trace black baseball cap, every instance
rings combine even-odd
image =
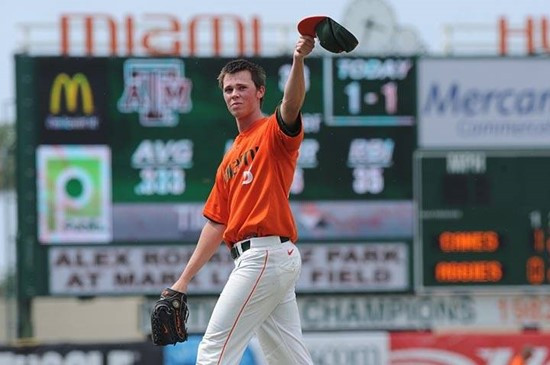
[[[331,18],[327,16],[310,16],[302,19],[298,24],[297,29],[300,34],[318,38],[321,46],[330,52],[334,53],[351,52],[358,44],[358,40],[351,32]]]

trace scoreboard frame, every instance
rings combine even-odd
[[[510,292],[520,290],[532,293],[547,291],[550,285],[550,208],[545,213],[538,228],[532,224],[537,221],[531,214],[524,219],[531,222],[528,244],[534,252],[524,250],[515,255],[507,255],[497,252],[501,246],[505,248],[513,243],[507,237],[519,235],[520,226],[471,227],[476,225],[468,215],[474,210],[487,211],[480,207],[484,204],[489,204],[490,200],[481,202],[478,208],[474,203],[461,208],[445,209],[430,206],[444,205],[442,196],[438,202],[427,201],[423,193],[426,188],[423,164],[430,159],[446,159],[451,154],[476,154],[486,159],[481,169],[489,169],[489,159],[500,160],[501,165],[512,159],[522,159],[521,168],[529,169],[527,162],[535,163],[535,159],[547,159],[550,163],[550,151],[542,150],[493,150],[453,149],[451,150],[416,150],[413,157],[413,193],[416,204],[413,246],[414,253],[413,260],[414,282],[415,291],[419,293],[432,292],[453,292],[457,291],[492,293]],[[454,274],[455,282],[436,284],[436,268],[443,263],[455,264],[454,270],[466,270],[460,266],[461,261],[471,263],[470,273],[482,270],[486,280],[475,283],[463,275]],[[517,281],[517,272],[513,272],[514,278],[503,277],[511,274],[507,268],[511,263],[511,259],[531,255],[525,262],[525,281],[513,284],[499,284],[495,281]],[[440,230],[430,238],[427,232],[435,229],[426,227],[426,221],[441,220],[448,220],[449,229]],[[509,208],[516,214],[528,208],[517,203]],[[441,180],[436,188],[443,194],[445,184]],[[428,248],[437,245],[442,252],[428,252]],[[539,268],[542,262],[542,274],[533,271],[533,267]],[[491,184],[489,180],[488,190],[487,194],[491,194]],[[494,206],[486,209],[498,209],[496,202]],[[437,176],[430,176],[430,180],[437,180]],[[445,251],[440,247],[444,242],[446,246]],[[537,212],[538,207],[533,207],[533,212]],[[495,172],[485,171],[488,175]],[[426,265],[434,268],[427,270]],[[431,183],[430,187],[434,187],[436,183]],[[550,201],[550,192],[546,198]],[[433,273],[428,278],[427,272]],[[546,230],[546,241],[543,241]],[[541,250],[536,250],[537,244]],[[536,242],[539,237],[541,242]]]
[[[157,251],[195,243],[203,224],[202,207],[213,182],[214,173],[229,143],[237,133],[233,119],[227,111],[213,72],[225,64],[230,58],[140,57],[77,57],[33,56],[15,54],[17,105],[17,188],[20,196],[17,243],[20,296],[26,300],[38,296],[58,295],[67,291],[53,291],[53,282],[69,269],[74,274],[68,281],[79,295],[128,295],[151,294],[151,289],[141,288],[125,293],[100,286],[93,293],[76,277],[88,271],[87,265],[110,265],[109,257],[101,252],[108,248],[136,253],[138,248],[155,246]],[[290,200],[302,243],[400,242],[412,253],[413,223],[412,153],[416,147],[416,57],[348,57],[338,56],[333,58],[313,57],[306,63],[306,83],[309,90],[302,111],[305,137]],[[272,111],[280,102],[292,57],[255,57],[269,75],[264,110]],[[407,258],[407,287],[395,291],[401,293],[413,290],[411,254]],[[335,85],[331,79],[339,70],[339,63],[346,63],[346,72]],[[99,252],[86,264],[80,250]],[[164,93],[153,94],[150,89],[160,85]],[[333,113],[345,122],[331,124]],[[144,268],[136,264],[135,274],[145,274]],[[152,101],[143,109],[139,101],[148,98]],[[90,282],[99,283],[93,275]],[[327,101],[333,109],[325,109]]]

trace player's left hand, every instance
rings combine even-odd
[[[186,294],[167,287],[162,293],[160,299],[156,302],[151,315],[152,342],[156,345],[162,346],[186,341],[188,337],[187,324],[189,313]]]
[[[301,35],[296,44],[294,53],[294,57],[297,58],[303,58],[310,54],[314,48],[315,44],[315,40],[313,37],[305,35]]]

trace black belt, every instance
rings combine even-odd
[[[249,249],[250,249],[251,245],[251,239],[244,241],[243,240],[240,244],[242,251],[240,254],[237,248],[236,244],[231,247],[230,252],[231,256],[233,259],[237,259],[240,255]],[[289,241],[289,237],[280,237],[280,242],[283,243]]]

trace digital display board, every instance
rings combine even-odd
[[[415,59],[404,57],[372,58],[350,57],[325,58],[328,64],[325,68],[327,72],[331,72],[328,76],[327,81],[335,92],[326,94],[325,105],[328,124],[332,126],[349,126],[353,125],[368,126],[410,126],[415,124],[416,98],[416,74]]]
[[[227,110],[216,77],[229,58],[28,57],[16,56],[19,148],[18,153],[19,183],[23,199],[20,207],[21,239],[41,247],[34,259],[34,268],[63,267],[64,262],[47,264],[47,249],[52,246],[109,245],[113,247],[194,244],[204,224],[203,205],[212,187],[217,167],[238,132],[235,121]],[[346,57],[322,58],[307,58],[305,71],[307,95],[302,111],[305,135],[289,197],[301,242],[397,241],[411,244],[413,233],[412,154],[416,147],[415,99],[416,59],[403,57],[371,58]],[[291,65],[291,57],[251,58],[266,69],[267,89],[262,108],[265,113],[273,112],[282,99],[284,87]]]
[[[536,289],[550,284],[550,171],[550,152],[538,151],[459,151],[422,151],[415,154],[415,172],[418,178],[415,193],[418,204],[418,235],[416,239],[420,259],[416,263],[418,279],[423,288],[439,288],[460,287],[484,290],[519,286]]]
[[[37,189],[38,239],[42,244],[179,241],[195,241],[203,225],[202,206],[212,186],[216,168],[237,132],[234,119],[228,112],[216,80],[218,72],[228,60],[223,58],[39,58],[32,58],[34,75],[29,93],[36,105],[35,122]],[[305,135],[291,192],[290,200],[295,208],[301,239],[317,239],[321,236],[337,239],[392,238],[410,238],[412,234],[412,155],[416,145],[416,127],[414,123],[414,58],[342,58],[311,58],[306,61],[307,97],[302,111]],[[281,101],[285,82],[291,66],[289,57],[252,59],[266,68],[268,83],[263,109],[271,113]],[[387,229],[364,229],[381,205],[388,208],[382,218],[388,222]],[[338,215],[337,210],[354,212],[353,228],[341,229],[339,224],[330,224]],[[101,174],[89,164],[100,166],[109,172]],[[390,84],[395,89],[391,95],[384,91]],[[327,102],[334,109],[328,115]],[[53,169],[53,165],[66,167]]]

